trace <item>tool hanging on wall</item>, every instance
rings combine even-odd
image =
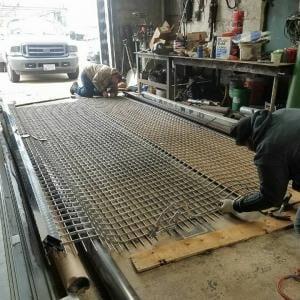
[[[194,1],[195,0],[187,0],[188,4],[187,2],[186,15],[186,20],[187,22],[191,22],[193,18]]]
[[[183,6],[183,10],[181,14],[179,23],[178,32],[177,31],[178,35],[182,30],[184,38],[186,36],[187,28],[186,29],[187,25],[188,19],[187,13],[188,7],[191,1],[193,0],[186,0],[185,2],[181,0],[179,0],[178,3],[180,12]],[[193,4],[192,7],[193,9]]]
[[[198,0],[198,9],[195,13],[195,18],[196,16],[197,21],[201,21],[204,13],[206,4],[207,4],[207,0],[206,1],[204,0]]]
[[[218,0],[211,0],[209,14],[209,18],[210,36],[210,41],[212,41],[213,37],[213,33],[215,32],[216,28],[217,19],[218,7]]]

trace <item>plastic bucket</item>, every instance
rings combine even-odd
[[[281,63],[282,55],[282,53],[280,52],[272,52],[271,55],[271,62],[277,65]]]
[[[232,110],[235,111],[239,111],[242,106],[248,106],[249,98],[249,90],[247,89],[233,89],[232,92],[233,97],[232,104]]]
[[[237,78],[232,78],[229,83],[229,95],[232,99],[234,97],[233,92],[234,89],[243,89],[244,85],[243,81],[241,79]]]
[[[295,63],[297,55],[297,49],[295,48],[287,48],[287,62],[290,63]]]

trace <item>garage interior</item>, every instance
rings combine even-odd
[[[221,201],[225,199],[236,202],[260,190],[261,180],[254,162],[255,154],[246,147],[238,147],[231,135],[232,129],[243,119],[264,111],[275,112],[285,109],[299,109],[299,71],[300,57],[297,51],[300,34],[300,0],[281,1],[277,0],[158,0],[150,2],[144,0],[90,0],[89,5],[93,1],[97,39],[88,38],[88,32],[70,31],[71,43],[62,48],[48,44],[17,43],[13,36],[13,45],[2,55],[0,79],[1,119],[0,144],[0,283],[3,300],[10,299],[114,299],[300,299],[300,240],[295,231],[300,208],[300,194],[289,184],[285,201],[281,206],[249,212],[227,214],[221,211]],[[80,72],[92,64],[102,64],[118,70],[126,83],[115,97],[102,96],[84,97],[70,93],[70,86],[77,77],[81,85]],[[15,22],[19,15],[13,10],[29,13],[27,19],[48,15],[65,24],[66,7],[39,7],[30,3],[30,9],[23,4],[0,1],[0,26],[4,46],[12,41],[4,29],[4,23],[19,31]],[[96,41],[92,54],[79,55],[79,48]],[[62,59],[59,63],[53,61],[60,55]],[[23,63],[25,69],[17,69]]]

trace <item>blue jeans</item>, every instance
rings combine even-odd
[[[74,92],[80,96],[85,97],[92,97],[95,95],[99,96],[100,94],[98,90],[97,90],[92,82],[85,73],[82,73],[81,76],[82,86],[77,88],[78,89]]]

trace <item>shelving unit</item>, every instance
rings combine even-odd
[[[207,58],[196,58],[177,56],[158,55],[147,52],[136,52],[137,57],[138,79],[138,91],[141,92],[141,85],[144,84],[158,88],[166,91],[166,98],[172,100],[174,95],[176,95],[178,86],[177,81],[177,66],[185,66],[215,69],[219,71],[223,70],[228,71],[245,73],[269,76],[273,77],[273,86],[271,99],[270,101],[271,105],[270,110],[274,111],[276,103],[276,99],[278,87],[278,82],[280,77],[291,77],[293,72],[294,64],[290,63],[282,63],[278,65],[268,63],[245,61],[236,61]],[[142,68],[141,59],[150,59],[166,61],[167,65],[167,77],[166,84],[158,83],[141,78]]]

